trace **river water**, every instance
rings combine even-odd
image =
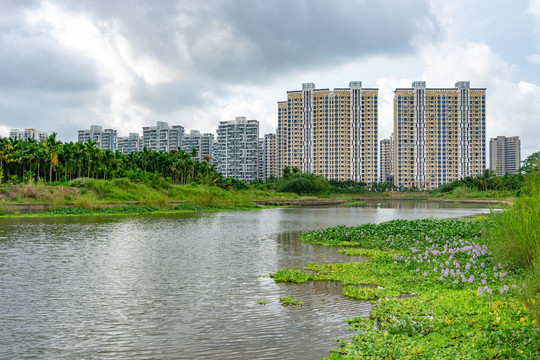
[[[456,217],[490,212],[486,207],[406,201],[402,202],[374,202],[358,207],[268,209],[259,211],[156,215],[125,217],[93,217],[0,219],[0,359],[42,358],[47,359],[319,359],[330,354],[329,349],[339,346],[333,339],[351,336],[344,327],[343,319],[369,315],[371,305],[341,297],[338,283],[311,283],[300,285],[275,284],[271,278],[261,277],[282,268],[301,268],[308,263],[332,263],[362,260],[339,255],[335,249],[301,243],[297,238],[302,231],[341,224],[354,225],[370,222],[431,217]],[[279,296],[291,296],[306,303],[301,307],[281,307]],[[267,301],[267,305],[258,305],[257,300]]]

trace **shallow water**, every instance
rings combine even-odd
[[[484,207],[407,201],[401,202],[369,202],[360,207],[270,209],[261,211],[155,215],[128,217],[93,217],[0,219],[0,358],[104,359],[316,359],[329,355],[329,349],[338,346],[332,339],[348,337],[342,319],[368,315],[371,305],[341,297],[339,283],[311,283],[299,285],[276,284],[269,277],[258,277],[283,268],[301,268],[308,263],[330,263],[361,260],[340,255],[333,249],[301,243],[296,239],[302,231],[341,224],[354,225],[370,222],[381,222],[397,218],[454,217],[490,212]],[[291,296],[306,303],[301,307],[281,307],[279,296]],[[268,301],[267,305],[257,305],[257,300]]]

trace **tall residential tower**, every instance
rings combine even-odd
[[[460,178],[482,174],[486,166],[486,147],[485,143],[486,125],[485,88],[471,88],[468,81],[457,82],[454,88],[426,88],[426,83],[422,81],[415,81],[410,88],[396,89],[394,99],[394,134],[395,138],[394,163],[395,178],[394,183],[399,189],[414,187],[421,189],[432,189]]]
[[[490,146],[490,169],[494,171],[498,176],[502,176],[506,174],[516,174],[520,166],[521,148],[520,140],[518,136],[511,137],[499,136],[498,137],[490,139],[489,148]]]
[[[316,89],[314,83],[304,83],[301,90],[287,91],[287,100],[278,102],[278,126],[276,134],[276,165],[279,176],[284,167],[297,167],[304,172],[308,172],[323,176],[329,179],[362,181],[368,183],[377,181],[378,145],[377,137],[378,125],[378,89],[362,88],[362,82],[354,81],[349,83],[349,88],[323,89]]]
[[[216,168],[224,177],[232,177],[241,180],[254,181],[258,179],[259,173],[259,122],[256,120],[248,120],[244,117],[236,117],[236,120],[226,121],[220,121],[217,131],[217,141],[214,152]]]

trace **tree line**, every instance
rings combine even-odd
[[[44,140],[39,142],[32,139],[22,140],[7,138],[0,138],[0,184],[7,182],[14,183],[34,181],[68,181],[83,177],[107,180],[118,178],[126,178],[142,180],[151,180],[157,177],[168,178],[175,184],[185,184],[193,182],[210,185],[226,184],[231,182],[224,179],[207,157],[203,162],[195,159],[197,154],[195,149],[191,153],[178,149],[167,152],[156,152],[146,149],[126,154],[117,151],[103,150],[97,147],[95,142],[90,139],[84,143],[62,142],[56,139],[56,134],[54,133]]]

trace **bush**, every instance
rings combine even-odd
[[[325,193],[329,191],[330,186],[328,181],[323,177],[308,173],[301,174],[295,174],[284,177],[279,180],[277,188],[279,192],[286,192],[295,193],[300,195],[315,194]]]

